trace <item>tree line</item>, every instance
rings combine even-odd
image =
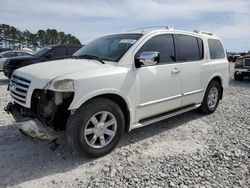
[[[25,47],[33,49],[40,48],[47,45],[51,45],[70,44],[81,44],[78,38],[70,34],[66,34],[62,31],[59,31],[59,32],[55,29],[39,30],[35,33],[32,33],[28,30],[21,31],[13,26],[12,26],[5,24],[0,24],[0,47],[5,48],[16,49],[25,48]]]

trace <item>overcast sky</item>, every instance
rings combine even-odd
[[[12,25],[21,30],[27,29],[35,33],[39,29],[55,28],[60,31],[73,34],[84,44],[97,37],[108,34],[113,33],[126,31],[130,29],[147,26],[169,25],[177,29],[192,31],[194,29],[209,31],[216,33],[222,39],[226,49],[230,51],[246,51],[250,50],[250,0],[176,0],[172,1],[168,0],[39,0],[0,0],[0,23]]]

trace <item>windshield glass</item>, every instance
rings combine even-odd
[[[94,56],[95,56],[102,60],[118,62],[120,59],[128,50],[142,35],[143,34],[120,34],[116,35],[112,35],[99,38],[91,42],[73,54],[73,57],[83,57],[87,55]]]
[[[41,56],[48,52],[51,48],[52,50],[52,47],[51,46],[47,46],[47,47],[42,48],[36,51],[33,55],[36,56]]]

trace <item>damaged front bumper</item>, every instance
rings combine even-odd
[[[5,110],[7,113],[11,113],[13,117],[16,121],[18,123],[16,123],[19,127],[20,132],[26,136],[32,139],[43,141],[52,141],[58,138],[64,134],[64,131],[55,131],[51,128],[45,125],[40,121],[36,118],[25,117],[21,114],[20,110],[15,104],[11,103],[10,103],[5,107]]]

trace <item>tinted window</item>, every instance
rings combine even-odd
[[[244,59],[245,65],[246,66],[250,66],[250,59],[248,58],[246,59]]]
[[[203,59],[203,45],[202,40],[192,36],[184,35],[177,35],[178,45],[180,53],[180,60],[183,61],[193,61]]]
[[[158,35],[154,37],[153,37],[146,42],[136,54],[136,58],[138,58],[141,52],[144,52],[155,51],[160,53],[160,63],[173,62],[175,61],[175,50],[173,36],[169,34],[165,34],[161,35]]]
[[[25,56],[30,55],[28,53],[24,52],[17,52],[17,56]]]
[[[67,50],[67,54],[69,55],[73,55],[76,51],[80,49],[79,47],[68,47]]]
[[[56,47],[52,49],[51,52],[48,52],[53,54],[53,57],[57,57],[60,56],[58,57],[65,56],[66,55],[65,48],[63,47]]]
[[[197,39],[199,50],[200,59],[203,59],[204,55],[204,50],[203,43],[202,39],[198,38]]]
[[[51,46],[47,46],[47,47],[42,48],[36,51],[36,52],[32,55],[40,57],[41,56],[45,55],[48,51],[52,49],[52,47]]]
[[[2,56],[5,57],[12,57],[16,56],[16,53],[14,52],[10,52],[6,53]]]
[[[222,45],[220,41],[215,39],[208,39],[209,50],[210,54],[210,58],[213,59],[218,59],[223,58],[225,57],[225,53]]]

